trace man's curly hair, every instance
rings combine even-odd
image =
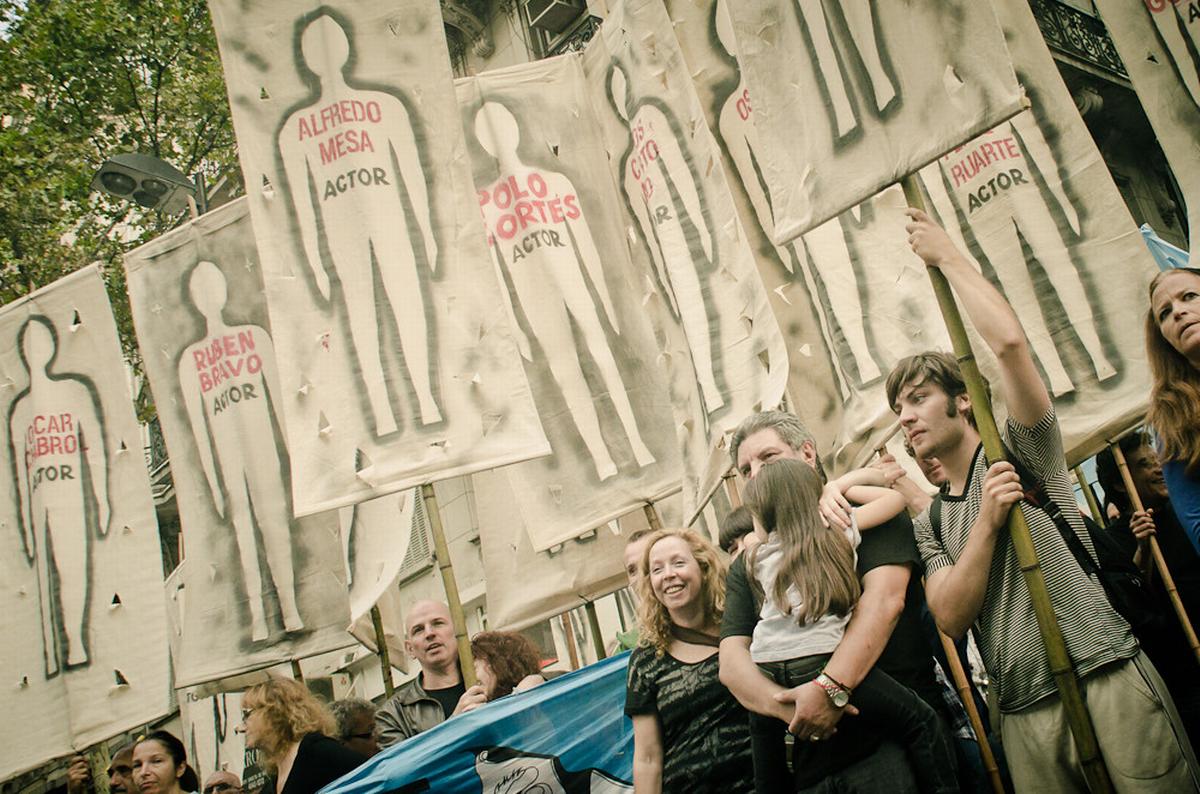
[[[472,654],[476,660],[483,660],[490,666],[495,677],[495,682],[492,691],[485,693],[488,701],[507,695],[527,676],[539,674],[541,667],[538,649],[531,640],[516,632],[500,631],[487,631],[476,634],[471,641]]]
[[[686,542],[701,571],[705,624],[719,624],[724,613],[726,565],[717,549],[709,540],[691,529],[659,529],[650,535],[640,563],[640,576],[636,584],[639,596],[638,614],[640,631],[640,644],[652,647],[658,656],[663,656],[672,640],[670,615],[653,592],[649,568],[650,555],[655,545],[664,538],[675,537],[680,538]]]

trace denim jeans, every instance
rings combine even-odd
[[[851,702],[861,711],[859,716],[844,716],[838,723],[838,731],[828,740],[816,744],[798,736],[793,747],[791,775],[787,770],[784,743],[786,725],[778,719],[752,713],[750,717],[756,788],[760,792],[797,791],[815,785],[873,753],[884,739],[891,739],[904,748],[921,791],[936,794],[955,794],[958,790],[953,753],[936,713],[914,693],[881,671],[873,669],[853,692]],[[828,660],[827,654],[758,665],[766,675],[782,686],[790,688],[809,682],[819,674]],[[891,791],[898,781],[894,777],[887,787]]]

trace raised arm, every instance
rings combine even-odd
[[[326,301],[330,296],[330,282],[320,254],[316,215],[309,186],[309,172],[307,155],[303,147],[293,142],[290,137],[292,127],[289,123],[280,134],[280,149],[290,194],[303,247],[306,262],[312,273],[316,287]]]
[[[907,502],[903,494],[891,488],[865,485],[855,485],[847,491],[848,498],[860,505],[855,512],[859,529],[864,530],[870,529],[890,520],[906,509]]]
[[[1021,425],[1032,426],[1045,416],[1051,405],[1049,395],[1036,367],[1021,325],[1015,313],[1001,294],[980,272],[976,271],[964,254],[953,244],[946,232],[923,211],[911,208],[906,211],[911,220],[906,226],[912,248],[928,266],[939,268],[949,281],[963,309],[998,360],[1002,376],[1000,386],[1010,417]]]

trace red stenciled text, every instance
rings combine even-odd
[[[653,130],[648,123],[639,122],[632,128],[633,142],[633,150],[630,157],[629,164],[630,173],[639,184],[644,200],[649,200],[653,194],[654,190],[653,180],[649,176],[647,172],[651,165],[659,156],[659,148],[653,137]]]
[[[347,155],[362,152],[374,153],[376,149],[370,133],[364,125],[382,123],[382,109],[377,101],[342,100],[324,106],[299,119],[297,136],[299,141],[327,136],[317,142],[322,165],[327,165]]]
[[[497,237],[505,241],[510,240],[531,225],[563,224],[568,220],[575,220],[581,217],[577,196],[573,194],[551,197],[545,180],[538,172],[530,172],[522,178],[511,176],[501,180],[489,188],[477,190],[481,211],[490,206],[500,211],[489,230],[493,241]],[[537,244],[536,233],[526,238],[531,246]],[[556,241],[558,234],[552,233]],[[528,247],[527,252],[532,251],[533,247]],[[550,242],[557,245],[562,243]]]
[[[255,350],[253,333],[249,331],[242,331],[235,334],[228,334],[210,339],[203,347],[193,351],[192,355],[200,383],[202,393],[207,393],[225,381],[243,374],[256,374],[262,370],[262,360]]]
[[[998,140],[983,142],[970,149],[965,155],[961,152],[967,147],[961,147],[952,154],[946,156],[946,160],[953,163],[949,169],[956,188],[974,178],[985,168],[994,163],[1015,159],[1023,159],[1019,148],[1013,137],[1009,136]]]
[[[69,413],[35,416],[25,432],[25,466],[30,475],[30,489],[35,490],[44,482],[75,479],[72,466],[67,464],[58,464],[35,466],[38,459],[47,456],[79,453],[82,449],[73,416]]]
[[[736,102],[736,107],[739,117],[744,121],[749,120],[752,112],[752,108],[748,89],[744,89]]]

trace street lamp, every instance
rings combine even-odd
[[[186,209],[189,196],[195,198],[203,205],[203,191],[175,167],[156,157],[135,153],[123,153],[105,161],[92,180],[91,189],[102,191],[121,198],[131,199],[143,207],[173,214]],[[203,212],[205,208],[201,206],[198,211]]]

